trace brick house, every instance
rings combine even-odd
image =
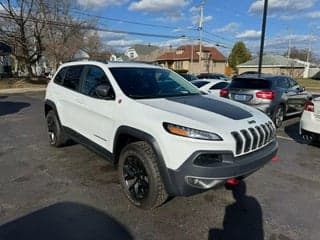
[[[189,72],[197,74],[202,73],[225,73],[226,62],[227,60],[225,56],[220,52],[216,48],[203,46],[202,49],[201,66],[200,70],[199,57],[200,53],[199,49],[199,45],[183,45],[174,50],[165,52],[157,57],[157,62],[162,65],[166,67],[170,68],[174,70],[185,70]]]

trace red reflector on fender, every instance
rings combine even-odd
[[[233,179],[229,179],[225,182],[229,185],[234,185],[232,186],[239,184],[240,182],[241,181],[235,178],[231,178]]]
[[[271,159],[272,162],[276,162],[279,161],[279,157],[276,156]]]

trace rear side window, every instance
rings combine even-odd
[[[225,88],[230,84],[226,82],[221,82],[216,84],[210,88],[212,90],[217,89],[221,89]]]
[[[54,80],[54,83],[61,85],[62,85],[65,75],[67,71],[67,67],[63,68],[59,71]]]
[[[249,89],[269,89],[272,87],[272,83],[268,80],[260,79],[242,78],[237,78],[231,81],[230,88],[234,88]]]
[[[289,87],[289,82],[287,78],[283,77],[279,77],[277,80],[277,83],[278,87],[285,89],[288,89]]]
[[[193,84],[199,88],[200,88],[205,85],[209,83],[206,81],[196,81],[198,82],[193,82]]]
[[[298,84],[294,79],[290,78],[288,78],[289,84],[290,82],[290,87],[294,87],[298,85]]]
[[[70,66],[72,67],[68,67],[68,70],[65,75],[63,82],[63,86],[72,90],[78,90],[80,82],[81,75],[83,70],[84,66]]]

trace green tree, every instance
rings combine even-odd
[[[237,41],[233,47],[232,51],[228,58],[229,66],[236,70],[237,70],[237,65],[248,61],[251,60],[251,54],[249,50],[247,49],[245,44],[241,41],[238,42]]]

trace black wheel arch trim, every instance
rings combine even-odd
[[[160,147],[155,138],[151,135],[141,130],[127,126],[120,126],[117,130],[115,135],[114,142],[113,150],[113,154],[116,155],[118,151],[117,149],[119,137],[123,134],[129,135],[140,140],[145,141],[150,144],[155,153],[157,157],[157,163],[159,170],[161,176],[166,190],[168,194],[168,195],[172,196],[176,195],[176,190],[173,183],[167,167],[163,158]]]
[[[60,125],[62,126],[61,123],[58,113],[57,108],[54,102],[48,99],[46,99],[45,101],[44,108],[45,117],[47,114],[47,107],[49,107],[54,111],[56,115]]]

